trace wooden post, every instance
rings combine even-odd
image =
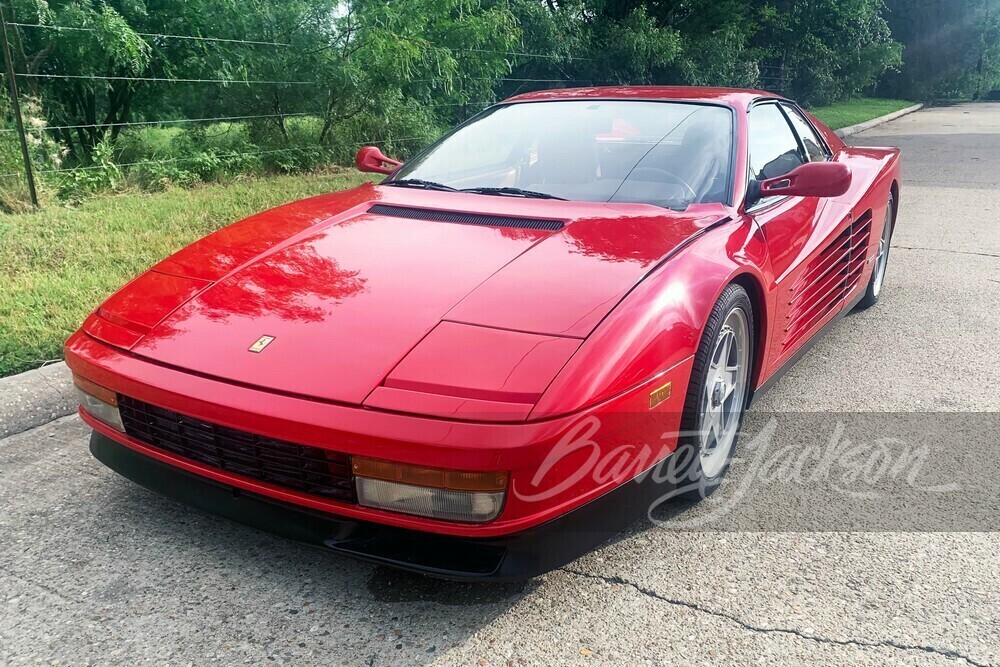
[[[26,177],[32,204],[35,208],[39,206],[31,162],[22,119],[19,95],[7,35],[7,25],[1,2],[0,4],[0,44],[2,48],[8,82],[8,87],[12,101],[16,126],[19,136]]]

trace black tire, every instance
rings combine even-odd
[[[694,360],[681,423],[681,434],[671,467],[677,486],[676,497],[686,500],[694,500],[707,497],[718,488],[729,468],[737,446],[739,433],[750,395],[750,387],[755,351],[754,309],[746,290],[738,284],[730,284],[718,299],[708,319]],[[702,469],[700,432],[702,419],[702,398],[705,394],[712,354],[715,350],[715,344],[728,317],[735,309],[742,309],[746,317],[749,339],[744,396],[738,419],[737,433],[722,469],[712,477],[707,477]]]
[[[855,307],[855,312],[867,309],[878,303],[881,293],[881,288],[884,284],[884,276],[888,263],[891,238],[895,223],[895,204],[894,197],[891,193],[887,205],[885,223],[882,231],[885,244],[884,251],[886,268],[883,268],[882,277],[883,285],[877,285],[878,275],[878,259],[876,259],[865,294]]]

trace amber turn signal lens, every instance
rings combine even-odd
[[[493,492],[506,490],[509,479],[508,472],[471,472],[424,467],[356,456],[351,459],[354,476],[446,490]]]
[[[94,398],[113,407],[117,407],[117,397],[116,393],[74,373],[73,378],[74,385],[81,391]]]
[[[112,391],[74,373],[73,378],[80,400],[81,408],[88,414],[121,432],[125,431],[118,408],[117,395]]]

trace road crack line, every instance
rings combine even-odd
[[[976,256],[995,258],[1000,258],[1000,254],[985,253],[970,251],[964,251],[948,249],[917,247],[892,245],[891,249],[927,251]]]
[[[665,596],[651,589],[646,588],[616,575],[602,575],[589,573],[564,567],[561,571],[581,577],[605,582],[609,584],[630,587],[644,595],[672,605],[682,607],[729,621],[751,632],[769,634],[783,634],[818,643],[845,646],[853,646],[861,648],[890,648],[909,651],[918,651],[935,654],[950,658],[963,660],[974,667],[992,667],[987,663],[981,663],[965,655],[952,650],[926,645],[918,645],[904,644],[890,640],[870,641],[851,639],[843,640],[812,634],[807,634],[795,629],[789,628],[756,626],[734,615],[704,607],[699,604]]]
[[[77,601],[70,598],[54,588],[38,582],[16,573],[12,572],[6,574],[8,578],[18,581],[28,586],[36,589],[54,597],[63,602],[69,604],[75,604]]]

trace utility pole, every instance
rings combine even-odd
[[[26,177],[32,205],[36,208],[39,206],[32,167],[25,134],[21,112],[20,102],[9,45],[7,33],[7,25],[1,2],[0,4],[0,44],[2,48],[8,82],[8,86],[12,102],[16,126],[19,136]]]

